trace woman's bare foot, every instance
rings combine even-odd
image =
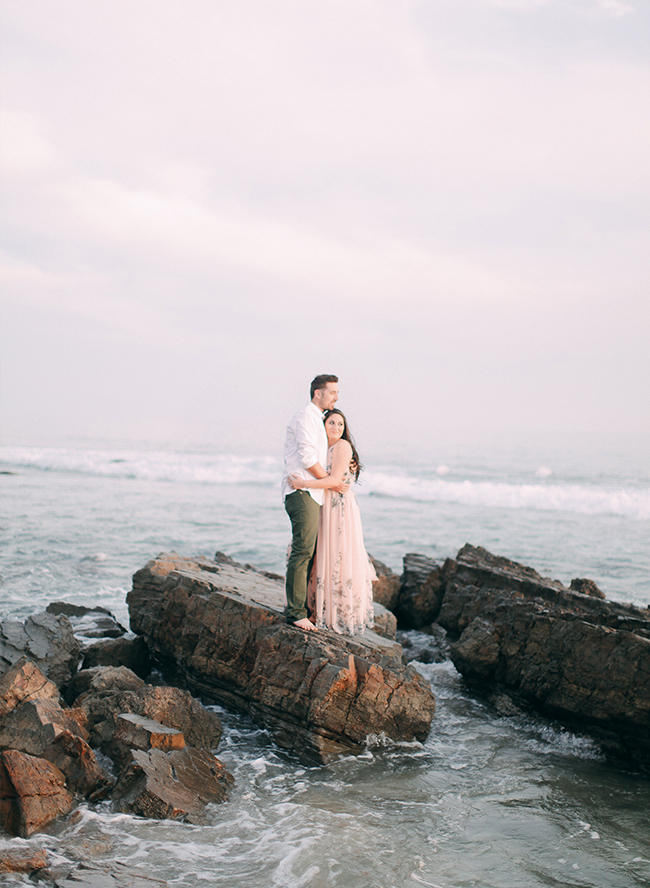
[[[307,618],[303,618],[299,620],[294,622],[292,626],[308,631],[317,631],[315,625]]]

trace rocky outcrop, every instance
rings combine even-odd
[[[427,556],[415,554],[406,554],[403,560],[404,568],[398,597],[393,609],[400,629],[419,629],[432,624],[439,614],[444,594],[444,566]]]
[[[507,691],[541,711],[592,733],[605,748],[646,765],[650,765],[650,611],[602,599],[596,595],[567,589],[560,582],[543,578],[534,570],[472,546],[465,546],[447,570],[445,594],[438,621],[456,642],[450,647],[453,663],[468,680]]]
[[[31,700],[23,703],[0,721],[0,748],[18,750],[46,760],[56,765],[65,776],[67,788],[80,796],[87,797],[110,785],[111,781],[98,763],[95,754],[88,744],[88,733],[83,725],[83,711],[64,710],[55,702],[48,700]]]
[[[73,795],[98,798],[112,786],[113,780],[100,766],[88,742],[89,736],[85,725],[86,719],[83,710],[65,708],[57,689],[30,660],[22,659],[0,677],[0,749],[3,755],[2,802],[6,830],[13,834],[28,835],[69,809]]]
[[[116,809],[145,817],[157,819],[181,819],[198,825],[206,822],[205,806],[209,803],[220,803],[226,800],[235,781],[215,756],[206,751],[186,747],[166,752],[156,747],[148,750],[131,750],[129,763],[122,770],[114,795]]]
[[[166,670],[200,697],[246,713],[271,731],[277,743],[312,761],[326,761],[340,754],[361,751],[369,734],[384,734],[394,740],[423,740],[428,734],[435,704],[429,685],[414,669],[403,664],[400,646],[371,632],[351,638],[324,631],[306,633],[283,622],[284,590],[282,579],[222,557],[218,560],[179,558],[175,553],[160,556],[136,574],[128,599],[132,631],[143,635],[151,652]]]
[[[207,750],[216,749],[220,741],[222,730],[221,722],[217,714],[206,709],[185,690],[173,687],[157,687],[148,684],[124,667],[97,667],[91,670],[81,670],[71,688],[79,694],[74,703],[83,710],[87,718],[91,744],[112,758],[121,761],[123,749],[119,737],[116,733],[118,716],[128,713],[148,718],[181,732],[189,745]]]
[[[66,814],[74,807],[74,799],[65,786],[65,777],[55,765],[47,761],[16,750],[4,750],[0,755],[0,814],[5,829],[12,834],[26,838],[38,831],[62,814]]]
[[[0,672],[4,672],[21,658],[26,657],[36,663],[41,671],[60,688],[65,685],[76,672],[81,658],[81,645],[75,637],[72,627],[67,617],[43,612],[28,617],[24,622],[11,619],[0,620]]]

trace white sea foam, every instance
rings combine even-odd
[[[212,484],[279,484],[280,462],[272,457],[249,457],[232,454],[202,454],[156,451],[112,451],[42,448],[1,447],[0,452],[0,462],[11,467],[34,468],[47,471],[159,481]]]
[[[427,480],[405,475],[368,472],[364,477],[363,492],[373,494],[417,501],[438,501],[479,507],[572,512],[583,514],[614,514],[638,520],[650,520],[650,490],[637,490],[593,488],[575,484],[517,484],[489,481],[471,481]]]
[[[357,489],[360,495],[370,494],[414,501],[454,503],[474,507],[570,512],[589,515],[606,514],[618,515],[635,520],[650,520],[650,489],[597,484],[546,483],[551,470],[543,466],[537,470],[538,481],[534,483],[448,478],[449,466],[441,465],[436,468],[437,478],[420,477],[416,468],[412,473],[403,469],[363,472],[363,484]],[[223,454],[150,451],[119,451],[2,447],[0,451],[0,463],[13,469],[22,467],[55,472],[207,485],[244,485],[279,486],[282,465],[277,457]]]

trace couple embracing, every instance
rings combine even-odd
[[[352,484],[357,481],[362,467],[344,415],[335,406],[338,399],[338,378],[333,375],[319,375],[311,382],[310,393],[311,401],[294,415],[287,428],[284,449],[284,467],[282,493],[292,528],[292,543],[286,572],[287,622],[303,630],[328,629],[347,635],[362,634],[366,628],[373,628],[372,582],[377,577],[364,547],[360,517]]]

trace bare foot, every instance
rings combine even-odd
[[[317,631],[315,625],[307,618],[303,618],[299,620],[294,622],[292,626],[308,631]]]

